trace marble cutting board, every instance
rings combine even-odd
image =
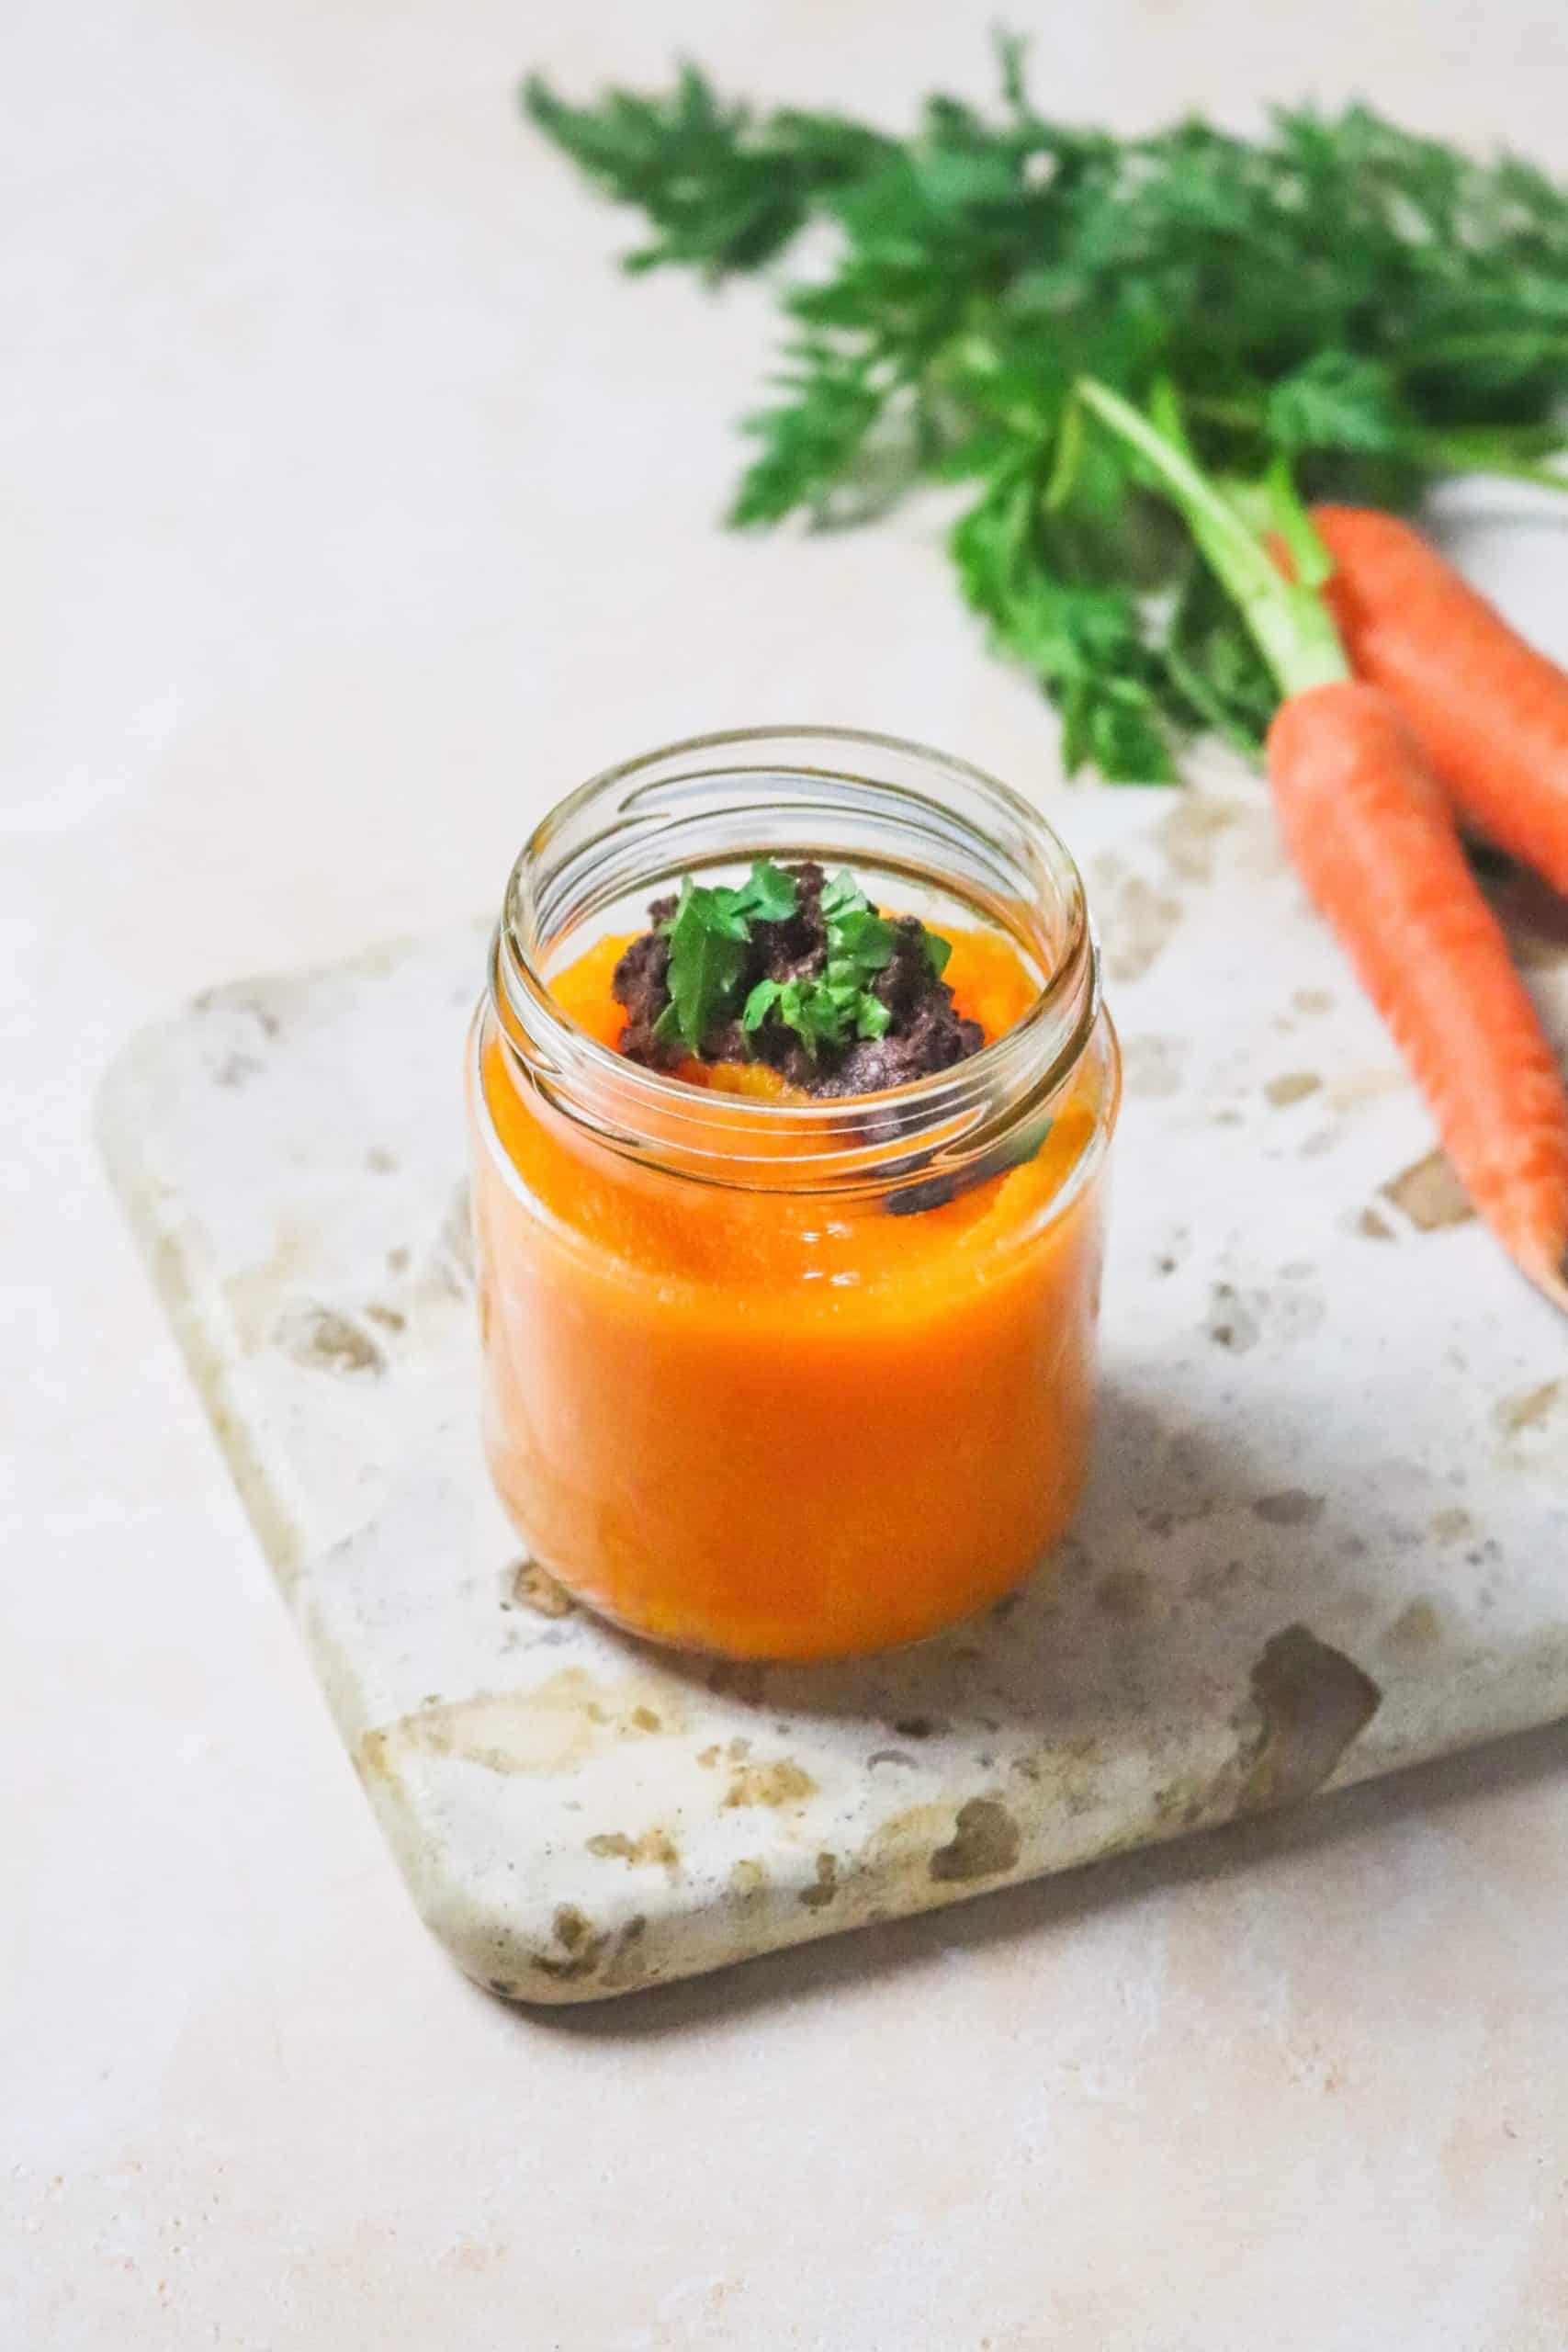
[[[482,969],[483,924],[376,950],[339,967],[220,988],[130,1043],[105,1081],[100,1132],[112,1174],[348,1748],[425,1921],[476,1979],[520,2001],[593,2000],[1283,1804],[1568,1712],[1568,1335],[1470,1219],[1386,1041],[1279,859],[1261,799],[1122,791],[1064,798],[1056,818],[1087,868],[1127,1065],[1106,1290],[1102,1420],[1091,1493],[1054,1572],[954,1636],[870,1664],[826,1669],[728,1668],[664,1657],[596,1624],[524,1559],[490,1495],[476,1448],[476,1366],[459,1113],[460,1044]],[[1568,951],[1560,912],[1512,884],[1514,933],[1558,1039],[1568,1039]]]

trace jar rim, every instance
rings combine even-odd
[[[888,1191],[891,1178],[913,1185],[985,1157],[1061,1091],[1088,1047],[1100,1007],[1100,951],[1077,865],[1050,821],[1020,793],[972,763],[890,733],[840,727],[784,726],[729,729],[682,739],[601,771],[555,804],[530,833],[513,866],[491,954],[491,998],[512,1063],[557,1106],[613,1148],[706,1182],[773,1190]],[[874,1094],[786,1102],[701,1088],[629,1059],[588,1034],[556,1001],[543,966],[559,932],[559,865],[609,864],[612,843],[630,874],[629,833],[650,848],[703,821],[671,812],[691,787],[728,786],[745,796],[762,778],[802,789],[826,810],[836,795],[851,795],[891,833],[901,828],[913,844],[984,847],[991,872],[1014,886],[994,895],[1036,925],[1028,944],[1043,977],[1032,1004],[1010,1028],[962,1062]],[[912,851],[893,862],[996,917],[997,908]],[[770,852],[763,842],[679,862],[682,870]],[[573,845],[574,830],[602,812],[612,821]],[[770,801],[759,797],[750,814],[765,833]],[[673,878],[669,862],[648,879]],[[1044,953],[1047,914],[1056,933]],[[947,785],[941,798],[919,783]],[[954,808],[955,791],[974,808]]]

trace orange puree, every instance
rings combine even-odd
[[[1099,1168],[1072,1182],[1114,1111],[1113,1048],[1091,1050],[1035,1157],[919,1214],[893,1216],[877,1201],[695,1183],[613,1154],[516,1080],[488,1017],[480,1025],[478,1080],[494,1135],[479,1126],[475,1190],[491,1464],[502,1499],[536,1558],[592,1605],[649,1636],[739,1657],[824,1658],[918,1639],[979,1609],[1012,1586],[1062,1532],[1082,1484],[1089,1430],[1100,1236]],[[947,974],[961,1010],[995,1037],[1032,1002],[1037,985],[1005,939],[974,931],[957,935]],[[595,1039],[615,1046],[623,1022],[609,982],[623,938],[595,945],[550,984],[559,1008]],[[735,1091],[786,1092],[770,1069],[687,1066],[682,1075]]]

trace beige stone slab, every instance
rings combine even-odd
[[[128,1047],[107,1083],[101,1126],[113,1173],[350,1750],[424,1917],[470,1974],[522,2000],[592,1999],[1089,1860],[1568,1713],[1568,1388],[1561,1323],[1516,1279],[1458,1199],[1384,1037],[1279,860],[1260,802],[1126,792],[1066,804],[1102,923],[1129,1082],[1115,1171],[1100,1442],[1090,1495],[1055,1574],[953,1638],[868,1665],[809,1671],[708,1668],[627,1643],[525,1574],[479,1464],[458,1101],[459,1045],[481,967],[482,926],[466,926],[329,969],[219,989]],[[1568,991],[1544,936],[1529,958],[1558,1034],[1568,1034]]]

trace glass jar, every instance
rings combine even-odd
[[[610,771],[561,802],[527,841],[509,882],[468,1066],[487,1454],[500,1497],[532,1556],[585,1604],[642,1635],[734,1657],[820,1659],[912,1642],[978,1611],[1023,1578],[1065,1529],[1083,1484],[1090,1431],[1106,1154],[1119,1103],[1120,1057],[1100,999],[1098,949],[1076,865],[1053,831],[1021,798],[975,769],[909,743],[845,729],[737,732],[683,743]],[[761,856],[849,865],[874,902],[1024,967],[1023,1015],[967,1061],[886,1093],[835,1102],[713,1091],[637,1065],[565,1010],[552,989],[596,953],[604,968],[682,875],[731,881]]]

